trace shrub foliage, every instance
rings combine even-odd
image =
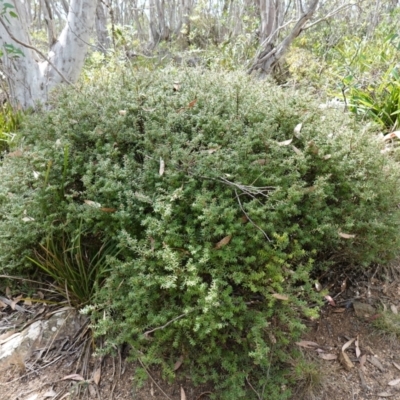
[[[393,160],[380,152],[381,144],[373,133],[333,110],[319,110],[308,95],[291,92],[237,73],[224,74],[199,70],[182,72],[171,69],[152,73],[133,71],[92,84],[77,92],[66,90],[56,95],[52,111],[39,112],[26,122],[18,153],[5,157],[1,169],[0,198],[0,264],[4,271],[15,273],[33,265],[26,256],[33,259],[51,233],[52,241],[81,233],[80,242],[99,246],[110,241],[118,245],[118,254],[106,257],[108,278],[86,311],[92,313],[96,334],[106,335],[109,350],[117,344],[129,343],[132,356],[140,359],[143,366],[162,365],[165,378],[171,379],[182,371],[188,371],[196,383],[213,382],[219,399],[252,398],[256,390],[262,398],[284,399],[290,395],[285,386],[285,367],[293,355],[294,342],[304,328],[302,319],[316,316],[315,306],[322,295],[313,291],[312,270],[318,268],[334,268],[344,262],[358,268],[374,262],[392,258],[398,245],[399,209],[399,171]],[[183,366],[174,372],[174,363],[183,359]]]

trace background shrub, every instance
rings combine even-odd
[[[25,256],[35,257],[39,242],[45,243],[50,233],[55,240],[82,233],[80,243],[100,244],[111,241],[118,245],[118,256],[107,256],[107,279],[86,311],[92,313],[96,334],[106,336],[109,351],[117,344],[129,343],[132,357],[140,358],[143,366],[162,365],[164,376],[171,379],[175,376],[174,363],[182,356],[183,366],[196,383],[213,382],[219,399],[253,398],[249,382],[263,398],[287,399],[285,366],[294,356],[293,344],[304,328],[301,319],[315,316],[320,294],[313,292],[312,270],[335,267],[345,262],[357,268],[392,258],[398,245],[399,209],[399,171],[394,161],[380,152],[382,144],[372,132],[335,110],[319,110],[308,95],[282,90],[266,82],[254,81],[245,74],[168,70],[150,72],[128,71],[87,86],[78,92],[67,90],[56,95],[51,112],[39,112],[26,122],[18,156],[6,156],[1,168],[0,207],[0,264],[5,272],[17,273],[32,265]]]
[[[13,143],[12,142],[15,136],[16,132],[19,128],[22,121],[22,112],[18,110],[14,110],[8,103],[4,103],[0,108],[0,155],[9,148],[9,143]]]

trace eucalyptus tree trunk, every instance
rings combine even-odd
[[[260,0],[259,4],[260,14],[260,18],[261,22],[259,39],[261,44],[267,39],[271,44],[275,42],[278,36],[279,30],[278,28],[281,26],[283,14],[283,2],[280,0]]]
[[[304,10],[304,6],[301,0],[297,1],[298,16],[294,25],[280,43],[276,44],[279,32],[284,26],[284,21],[279,16],[280,11],[279,9],[281,1],[277,0],[259,0],[263,3],[259,10],[264,14],[261,18],[261,37],[262,41],[261,48],[248,72],[251,73],[257,71],[262,76],[270,74],[277,66],[287,52],[294,39],[298,37],[306,24],[312,17],[318,5],[319,0],[311,0],[309,6]]]
[[[101,52],[106,53],[111,46],[111,42],[107,27],[107,12],[106,7],[101,0],[98,0],[96,11],[96,16],[95,23],[97,38],[97,47]]]
[[[11,4],[14,8],[4,8],[4,2],[0,18],[0,43],[2,67],[2,71],[5,75],[8,82],[11,102],[23,108],[33,107],[38,103],[45,103],[52,89],[63,83],[72,84],[77,81],[83,66],[88,44],[95,19],[97,0],[71,0],[69,6],[67,20],[63,30],[55,42],[50,45],[50,52],[46,55],[32,45],[28,29],[28,18],[26,10],[26,0],[8,0],[7,4]]]

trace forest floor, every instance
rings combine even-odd
[[[300,342],[295,344],[304,354],[304,358],[315,365],[316,374],[302,376],[293,396],[293,400],[337,400],[400,399],[400,316],[396,315],[400,307],[400,266],[393,266],[389,269],[366,272],[363,276],[350,275],[349,271],[343,270],[342,274],[328,275],[319,278],[322,286],[328,288],[331,296],[321,311],[320,319],[307,322],[309,329]],[[91,357],[88,350],[87,355],[86,375],[93,378],[84,380],[82,376],[82,357],[77,364],[73,352],[58,363],[51,364],[44,368],[32,368],[22,363],[16,363],[0,373],[0,400],[11,400],[74,399],[129,400],[159,400],[163,399],[180,400],[208,400],[212,389],[205,387],[193,387],[183,371],[178,371],[177,383],[170,385],[163,382],[158,371],[149,371],[150,378],[144,387],[135,390],[132,379],[137,364],[127,361],[126,355],[122,353],[115,357],[107,357],[102,360]],[[382,330],[379,326],[386,326],[386,330]],[[12,311],[3,309],[3,313]],[[377,323],[381,320],[387,323]]]

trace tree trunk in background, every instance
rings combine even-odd
[[[267,39],[270,43],[274,43],[277,37],[278,33],[278,29],[281,24],[282,5],[282,1],[278,0],[260,0],[259,9],[260,7],[260,15],[261,23],[259,39],[261,45]]]
[[[157,15],[155,3],[155,0],[149,0],[149,21],[150,39],[151,47],[153,48],[158,44],[160,40],[160,36],[158,31],[157,22]]]
[[[0,17],[0,42],[2,53],[2,66],[8,82],[11,102],[24,108],[33,107],[39,102],[45,103],[52,89],[63,83],[73,83],[77,81],[84,63],[87,48],[94,22],[96,12],[97,0],[71,0],[66,24],[57,40],[51,47],[47,57],[38,50],[32,47],[28,30],[28,23],[24,0],[8,0],[15,8],[18,18],[14,18],[6,14]],[[18,52],[12,51],[17,48]]]
[[[288,50],[294,39],[298,37],[306,23],[311,19],[318,5],[319,0],[312,0],[312,1],[307,10],[301,14],[292,29],[282,41],[275,47],[275,43],[273,41],[275,35],[273,30],[268,27],[264,28],[266,32],[271,32],[269,40],[268,36],[264,41],[262,47],[248,72],[251,73],[257,71],[261,76],[265,76],[271,73],[278,65]],[[275,2],[275,0],[260,0],[279,7],[279,1]],[[277,26],[274,30],[280,29],[282,26]],[[275,21],[276,15],[271,21]],[[302,7],[300,7],[300,8],[302,12]]]
[[[96,11],[96,16],[95,23],[97,38],[97,47],[101,52],[106,53],[111,46],[111,41],[108,33],[107,26],[107,19],[105,7],[102,0],[98,0]]]
[[[41,0],[42,4],[42,8],[44,16],[45,21],[47,26],[48,38],[49,47],[51,48],[51,47],[57,40],[56,32],[55,27],[52,10],[50,5],[49,0]]]

